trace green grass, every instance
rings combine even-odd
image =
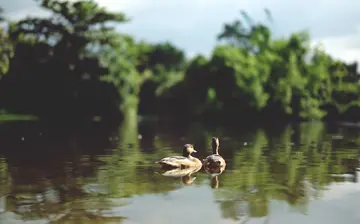
[[[0,114],[0,121],[15,121],[32,120],[36,120],[37,118],[36,116],[30,115],[14,114],[9,114],[3,113],[5,114]]]

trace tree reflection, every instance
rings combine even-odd
[[[135,195],[164,194],[188,185],[199,185],[210,184],[214,199],[219,206],[223,218],[244,222],[254,217],[269,217],[270,209],[270,201],[284,201],[295,211],[307,214],[310,199],[321,198],[321,194],[330,183],[336,181],[345,181],[340,178],[342,174],[354,175],[358,164],[358,149],[359,135],[353,133],[341,139],[332,137],[344,134],[341,130],[330,131],[323,123],[310,123],[286,126],[280,133],[260,128],[250,139],[246,139],[247,145],[243,144],[244,138],[239,139],[240,133],[234,133],[224,141],[224,158],[228,161],[226,169],[204,169],[204,171],[197,169],[173,170],[159,175],[154,163],[157,159],[180,153],[184,140],[197,142],[203,157],[207,155],[206,150],[214,133],[197,124],[187,132],[182,133],[160,132],[153,135],[153,151],[141,150],[137,118],[129,114],[118,129],[105,134],[110,141],[95,144],[95,139],[86,139],[87,143],[82,142],[85,138],[74,137],[68,138],[65,142],[45,145],[45,149],[63,148],[67,156],[41,154],[42,150],[35,152],[35,162],[30,163],[31,158],[24,159],[9,155],[4,159],[0,159],[0,193],[7,197],[0,197],[0,203],[5,202],[5,206],[0,205],[0,220],[7,222],[11,220],[50,220],[54,223],[101,223],[122,222],[125,218],[118,209],[132,203]],[[95,154],[85,153],[86,148],[93,146],[92,151],[97,147],[111,150]],[[23,147],[25,152],[33,148],[35,143]],[[4,145],[11,148],[11,144],[4,139],[0,139]],[[224,133],[219,128],[216,134],[221,137]],[[206,178],[210,179],[210,183],[206,182]],[[181,140],[182,135],[187,137]]]
[[[239,220],[241,215],[236,215],[236,208],[237,204],[245,202],[248,204],[247,213],[250,217],[260,217],[267,216],[269,212],[269,200],[280,200],[285,201],[291,206],[300,212],[306,214],[310,197],[319,198],[320,193],[324,190],[326,186],[334,180],[330,175],[335,173],[354,172],[356,166],[351,166],[357,159],[358,149],[345,147],[346,142],[334,142],[331,135],[327,133],[323,123],[308,123],[297,126],[287,126],[279,136],[271,136],[271,143],[266,136],[264,131],[259,130],[252,140],[252,144],[244,147],[240,151],[236,152],[233,161],[233,167],[222,178],[223,185],[226,190],[216,191],[216,197],[220,204],[224,218],[231,218],[235,220]]]

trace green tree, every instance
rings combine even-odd
[[[112,22],[119,23],[128,21],[123,13],[112,13],[99,6],[95,1],[66,1],[44,0],[39,2],[43,8],[48,10],[53,14],[48,18],[26,18],[10,25],[10,34],[16,45],[16,53],[10,71],[8,83],[14,83],[16,87],[8,87],[9,100],[8,104],[24,111],[35,113],[46,116],[50,114],[57,116],[92,116],[110,112],[116,98],[111,89],[111,85],[105,85],[98,79],[108,71],[100,64],[98,54],[104,45],[113,38],[114,27],[108,24]],[[23,85],[24,81],[29,82]]]
[[[102,79],[115,85],[121,99],[120,110],[127,116],[136,117],[138,113],[139,97],[140,91],[143,84],[147,79],[151,78],[152,74],[151,70],[147,69],[140,71],[137,67],[139,64],[139,56],[142,52],[142,48],[133,40],[133,38],[127,35],[117,35],[117,36],[108,47],[103,50],[103,63],[109,69],[109,73]]]
[[[4,29],[3,27],[0,27],[0,78],[8,72],[10,60],[13,55],[13,47],[8,34]],[[4,22],[4,18],[2,16],[3,11],[0,7],[0,22]]]
[[[140,72],[146,69],[150,69],[153,75],[152,78],[145,81],[140,93],[140,99],[139,112],[142,114],[154,114],[161,113],[161,97],[162,93],[179,81],[183,79],[183,72],[185,69],[186,64],[184,52],[176,47],[176,46],[168,42],[163,42],[165,43],[149,44],[143,43],[139,46],[144,50],[138,55],[139,61],[137,68]]]

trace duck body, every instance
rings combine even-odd
[[[217,154],[212,154],[214,155],[209,155],[209,156],[205,158],[204,163],[205,166],[210,167],[222,167],[226,166],[226,163],[222,156],[221,156]]]
[[[201,161],[198,159],[194,157],[190,158],[182,156],[169,156],[171,157],[166,157],[156,162],[157,163],[161,165],[162,165],[163,168],[184,168],[195,167],[199,165],[201,165]]]
[[[184,147],[183,152],[183,156],[171,156],[163,158],[160,160],[155,162],[155,163],[160,164],[163,168],[167,169],[180,168],[200,167],[202,166],[202,162],[198,159],[192,156],[190,154],[198,151],[194,150],[193,145],[189,144],[185,144]]]
[[[212,140],[212,145],[213,153],[214,154],[210,155],[203,160],[204,164],[204,166],[208,168],[215,167],[225,167],[226,165],[226,163],[222,156],[218,154],[219,148],[219,140],[217,137],[213,137]]]

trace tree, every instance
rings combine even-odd
[[[94,71],[94,66],[90,67],[87,65],[96,64],[95,57],[89,57],[90,53],[94,54],[104,44],[109,42],[113,34],[114,27],[108,26],[107,23],[112,22],[126,22],[128,20],[123,13],[113,13],[107,12],[104,8],[100,7],[93,1],[80,0],[75,2],[50,0],[42,0],[40,5],[54,14],[49,18],[44,19],[36,18],[31,18],[22,20],[13,25],[11,31],[11,38],[20,42],[29,40],[34,40],[38,43],[45,43],[51,46],[52,55],[58,59],[57,62],[65,67],[62,69],[68,72],[73,71],[79,78],[86,73],[96,77],[102,73],[98,70]]]
[[[147,69],[151,70],[153,75],[152,78],[145,81],[140,93],[140,99],[139,112],[143,114],[155,114],[160,112],[161,104],[159,103],[161,100],[161,93],[165,91],[180,80],[183,79],[183,72],[185,69],[186,64],[184,52],[168,42],[154,44],[140,43],[139,47],[142,49],[139,55],[139,62],[136,68],[140,71]]]
[[[10,60],[13,55],[13,47],[8,34],[4,29],[3,27],[0,27],[0,78],[1,80],[2,76],[6,74],[9,68],[9,64]],[[2,13],[3,11],[0,7],[0,22],[4,22],[4,18],[2,17]]]
[[[261,23],[255,23],[251,17],[244,11],[241,11],[241,13],[243,20],[236,20],[232,23],[228,24],[225,24],[223,30],[217,37],[218,41],[224,40],[230,45],[236,47],[243,48],[247,52],[255,54],[264,51],[267,47],[271,38],[271,33],[268,27]],[[271,16],[268,10],[265,10],[269,20],[271,21]]]
[[[93,116],[111,112],[116,96],[112,90],[112,86],[100,82],[100,77],[107,74],[107,69],[100,64],[98,54],[106,43],[110,42],[114,34],[114,27],[108,24],[113,22],[120,23],[128,21],[123,13],[110,13],[91,0],[68,1],[40,0],[41,6],[51,12],[52,16],[48,18],[27,18],[10,25],[10,34],[16,45],[16,53],[9,74],[8,87],[12,83],[16,87],[9,87],[9,103],[12,107],[25,112],[29,112],[46,116],[50,115],[66,117],[71,116]]]
[[[136,116],[138,111],[139,97],[141,87],[146,80],[152,77],[151,70],[147,69],[140,71],[136,68],[139,64],[139,54],[141,53],[141,49],[133,39],[127,35],[117,35],[113,42],[104,49],[102,59],[104,64],[109,70],[108,74],[102,79],[115,85],[121,99],[120,110],[127,116]]]

